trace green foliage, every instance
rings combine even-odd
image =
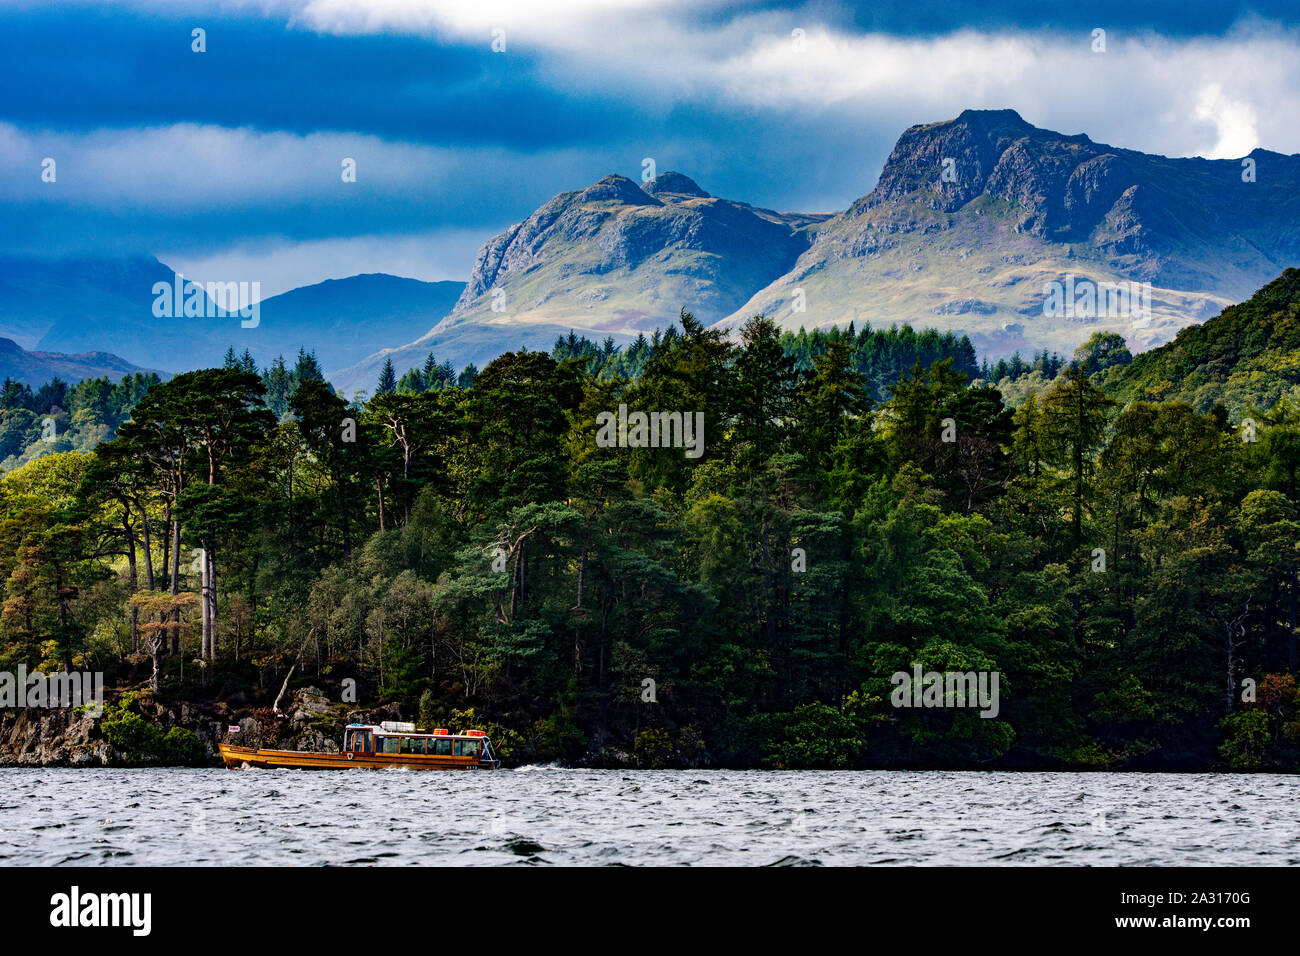
[[[862,722],[840,709],[821,703],[810,703],[799,706],[789,715],[776,715],[772,740],[768,745],[765,763],[775,769],[850,769],[860,761],[866,744]]]
[[[6,472],[38,458],[54,453],[91,451],[100,443],[112,438],[118,426],[127,419],[134,406],[146,392],[160,381],[156,374],[138,372],[113,385],[106,377],[85,380],[70,386],[56,378],[34,392],[29,386],[6,379],[0,389],[0,472]]]
[[[107,705],[100,723],[100,730],[111,745],[120,752],[125,763],[130,766],[167,765],[198,766],[204,762],[203,748],[194,733],[187,729],[175,726],[164,731],[155,724],[148,721],[136,710],[132,709],[139,702],[135,695],[124,695],[117,703]]]
[[[1203,413],[1221,404],[1234,421],[1246,416],[1253,409],[1267,409],[1283,401],[1300,399],[1300,269],[1290,268],[1246,301],[1225,309],[1219,316],[1181,330],[1173,342],[1135,357],[1131,364],[1110,368],[1099,377],[1103,388],[1122,401],[1159,401],[1182,400]]]
[[[1219,753],[1233,770],[1253,770],[1261,768],[1270,743],[1268,716],[1259,710],[1248,710],[1228,715],[1223,721],[1225,739],[1218,749]]]
[[[1074,364],[1084,374],[1089,376],[1112,367],[1128,365],[1132,362],[1133,358],[1123,337],[1113,332],[1096,332],[1082,345],[1077,348],[1074,354]]]
[[[786,333],[757,316],[731,337],[683,312],[679,326],[621,349],[569,335],[550,353],[515,351],[458,376],[433,356],[364,403],[348,404],[324,382],[308,352],[259,374],[247,356],[153,385],[94,453],[56,452],[0,479],[0,661],[57,667],[92,661],[170,697],[269,707],[291,667],[298,682],[356,681],[362,703],[438,726],[485,728],[510,762],[563,761],[603,766],[1263,768],[1300,768],[1300,704],[1294,688],[1300,562],[1300,404],[1252,407],[1257,441],[1244,441],[1224,410],[1128,386],[1185,364],[1188,349],[1248,364],[1287,345],[1300,281],[1290,273],[1227,318],[1232,345],[1215,329],[1126,364],[1122,342],[1094,337],[1069,366],[1048,355],[1002,379],[1023,392],[1012,403],[961,340],[907,329]],[[597,444],[597,417],[619,407],[704,415],[703,450]],[[894,707],[892,675],[923,671],[998,674],[998,715],[967,707]],[[133,761],[196,760],[191,744],[121,707],[105,718],[105,732]],[[42,399],[13,387],[0,427],[28,428]],[[1260,674],[1258,703],[1241,697],[1241,679]]]

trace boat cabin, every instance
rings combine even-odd
[[[469,730],[461,734],[451,734],[446,728],[439,728],[430,733],[417,731],[413,723],[386,721],[379,725],[349,724],[345,730],[343,751],[350,754],[410,756],[419,757],[454,758],[497,764],[497,758],[486,733],[480,730]]]

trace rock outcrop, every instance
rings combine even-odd
[[[231,713],[228,704],[220,703],[201,708],[185,702],[169,706],[142,694],[132,707],[146,723],[164,732],[176,727],[193,733],[202,749],[202,759],[214,767],[220,763],[217,744],[222,742],[245,746],[332,753],[338,753],[344,726],[351,722],[375,723],[403,719],[399,708],[392,704],[369,710],[357,710],[354,705],[335,701],[317,687],[296,689],[284,717],[275,717],[269,709]],[[102,720],[71,707],[0,711],[0,766],[43,767],[108,767],[158,763],[114,748],[103,731]]]

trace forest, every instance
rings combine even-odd
[[[917,767],[1300,770],[1300,702],[1295,679],[1300,526],[1300,406],[1275,389],[1269,408],[1223,397],[1196,405],[1169,380],[1154,394],[1143,385],[1166,355],[1131,356],[1116,335],[1097,334],[1072,357],[978,363],[969,340],[903,328],[790,333],[758,315],[731,337],[682,313],[679,327],[623,347],[570,336],[549,352],[506,352],[480,370],[430,361],[398,377],[388,365],[371,396],[349,401],[333,392],[309,352],[260,372],[247,355],[162,381],[86,382],[53,395],[5,386],[0,438],[22,427],[0,487],[0,668],[103,670],[111,688],[243,714],[266,710],[288,674],[335,694],[352,681],[360,707],[392,706],[424,722],[473,712],[512,764],[555,761],[589,766],[822,768]],[[890,674],[913,670],[998,672],[1002,704],[995,720],[958,708],[900,710],[890,705]],[[704,413],[705,443],[699,459],[672,448],[600,447],[596,416],[619,407]],[[1300,274],[1292,270],[1243,307],[1279,328],[1297,323]],[[32,425],[48,413],[104,431],[87,449],[32,449]]]

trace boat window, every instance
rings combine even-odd
[[[386,736],[378,739],[382,744],[382,752],[388,754],[395,754],[399,752],[399,744],[400,738],[396,737]]]
[[[362,752],[365,748],[365,735],[363,731],[358,730],[350,732],[351,742],[350,746],[346,748],[356,752]]]
[[[401,740],[401,753],[406,754],[424,754],[424,743],[421,738],[403,737]]]
[[[452,740],[443,738],[433,740],[434,747],[433,754],[441,756],[449,756],[452,752]]]
[[[455,743],[455,756],[468,756],[477,757],[479,753],[479,746],[477,740],[457,740]]]
[[[366,730],[364,733],[364,752],[371,752],[373,748],[372,745],[372,731]]]

